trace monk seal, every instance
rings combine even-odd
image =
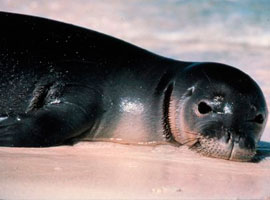
[[[0,19],[0,146],[19,147],[45,147],[70,144],[85,140],[112,141],[133,144],[155,144],[170,143],[178,146],[185,145],[196,151],[208,156],[231,160],[246,161],[251,160],[256,151],[256,145],[259,141],[267,120],[268,112],[264,96],[260,88],[248,75],[233,67],[218,63],[186,62],[174,60],[157,55],[123,41],[94,31],[55,21],[31,16],[1,12]]]

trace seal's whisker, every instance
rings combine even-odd
[[[212,82],[210,78],[207,74],[206,71],[202,70],[204,71],[202,71],[205,76],[209,82],[209,86],[214,90],[214,88]]]
[[[198,135],[201,133],[197,132],[196,132],[184,130],[179,129],[181,130],[179,130],[180,132],[189,134],[194,135]],[[181,136],[179,135],[182,133],[178,134],[178,136]]]
[[[198,148],[199,147],[195,148],[193,148],[191,149],[197,152],[197,153],[201,153],[206,150],[206,148],[201,146]]]
[[[190,139],[183,140],[181,143],[181,145],[185,145],[191,143],[195,143],[193,144],[192,145],[192,146],[196,143],[198,142],[198,138],[188,138]]]
[[[202,147],[199,140],[196,140],[198,141],[191,146],[189,148],[193,150],[198,150],[202,148]]]

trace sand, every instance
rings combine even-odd
[[[265,160],[259,163],[242,163],[202,157],[184,148],[179,149],[171,146],[163,145],[153,147],[124,145],[108,143],[82,143],[73,147],[59,147],[38,149],[24,148],[0,148],[0,159],[0,195],[2,199],[191,199],[265,199],[270,198],[269,184],[270,180],[270,160]]]
[[[261,148],[264,152],[265,158],[259,162],[247,163],[235,162],[203,157],[184,148],[178,148],[167,145],[153,146],[138,146],[109,143],[81,143],[72,147],[68,146],[38,149],[30,148],[0,148],[0,199],[270,199],[270,123],[268,123],[262,139],[264,142]],[[174,0],[167,1],[119,0],[110,1],[86,0],[73,1],[69,0],[31,0],[27,1],[13,0],[0,0],[0,10],[31,14],[55,19],[87,27],[118,37],[159,54],[182,60],[205,61],[221,62],[235,66],[247,73],[257,81],[265,94],[269,109],[270,89],[270,40],[270,23],[269,2],[261,0],[257,1],[248,0],[243,2],[231,1],[206,1],[200,2],[192,0],[187,2]]]

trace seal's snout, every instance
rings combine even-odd
[[[250,136],[252,134],[243,135],[245,134],[240,134],[236,132],[234,133],[232,132],[228,134],[231,135],[230,139],[228,143],[229,144],[231,144],[231,153],[229,158],[228,158],[229,160],[240,161],[248,161],[252,159],[256,152],[256,142],[254,138]]]
[[[228,143],[232,141],[232,135],[231,131],[226,131],[223,138],[225,143]]]
[[[228,130],[229,131],[225,131],[225,133],[220,133],[223,135],[222,138],[224,140],[220,140],[227,144],[233,143],[231,144],[237,144],[239,148],[244,149],[246,149],[255,150],[256,146],[256,144],[255,140],[251,135],[253,134],[249,133],[246,134],[242,133],[237,132],[239,131],[234,131]]]
[[[250,161],[255,156],[256,152],[256,145],[255,140],[249,137],[235,137],[232,142],[232,145],[231,154],[229,158],[229,160],[240,161]]]
[[[234,144],[236,144],[240,147],[238,148],[245,149],[255,150],[255,142],[253,138],[246,136],[245,137],[241,136],[237,136],[233,138],[233,139]]]
[[[223,101],[217,101],[217,97],[212,98],[214,99],[199,100],[199,103],[195,104],[195,111],[196,117],[194,118],[195,126],[190,128],[194,131],[193,132],[197,131],[199,136],[199,146],[197,143],[196,150],[204,155],[236,161],[248,161],[252,159],[256,151],[256,144],[260,137],[261,127],[264,122],[263,116],[260,114],[253,114],[252,120],[246,120],[246,115],[250,115],[250,111],[246,109],[247,112],[238,113],[236,108],[235,110],[232,105],[237,105],[229,99],[218,97]]]
[[[220,158],[228,160],[241,161],[250,161],[256,153],[256,141],[254,135],[250,131],[242,132],[239,131],[237,127],[236,129],[230,128],[224,128],[222,122],[217,123],[209,121],[203,125],[203,128],[199,128],[198,135],[198,142],[190,148],[204,155],[212,157]]]

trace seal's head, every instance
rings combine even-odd
[[[247,161],[252,159],[256,152],[256,145],[259,141],[266,124],[268,112],[264,96],[258,85],[246,74],[235,68],[221,64],[213,63],[199,63],[188,66],[176,81],[172,96],[170,112],[170,120],[172,124],[172,133],[175,140],[181,144],[186,144],[196,151],[208,156],[237,161]]]

